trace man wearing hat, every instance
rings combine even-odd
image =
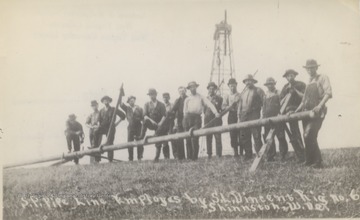
[[[224,99],[222,107],[224,109],[230,106],[231,106],[231,108],[228,115],[228,124],[233,124],[238,122],[237,111],[238,107],[238,103],[240,99],[240,93],[238,93],[237,88],[237,82],[235,78],[231,78],[228,82],[228,85],[230,89],[230,93],[224,97]],[[243,155],[243,150],[244,150],[240,144],[240,139],[239,130],[232,130],[231,132],[230,130],[231,147],[233,148],[234,152],[234,156],[237,157],[239,156],[239,145],[240,147],[240,155]]]
[[[318,133],[321,127],[327,112],[326,102],[332,97],[332,90],[329,78],[325,75],[317,73],[318,67],[321,66],[317,64],[316,60],[309,59],[304,67],[308,73],[310,77],[309,83],[307,84],[302,101],[298,108],[295,111],[295,112],[312,110],[315,114],[316,118],[309,119],[303,120],[303,124],[304,134],[303,132],[305,147],[305,161],[304,165],[313,167],[314,168],[322,168],[322,159],[320,150],[317,139]]]
[[[127,131],[128,131],[127,141],[130,142],[134,141],[136,137],[140,135],[141,131],[143,116],[143,109],[137,105],[135,105],[136,100],[136,96],[129,96],[127,100],[128,105],[125,105],[127,104],[120,102],[120,106],[126,114],[126,116],[128,123]],[[143,158],[143,154],[144,148],[143,146],[137,146],[137,157],[139,161]],[[131,147],[132,148],[128,148],[129,161],[133,161],[133,148]]]
[[[179,98],[175,100],[172,110],[172,114],[176,115],[175,116],[175,119],[173,131],[179,133],[184,132],[183,120],[184,116],[183,112],[184,108],[184,102],[187,97],[186,92],[186,88],[182,86],[181,85],[178,89],[179,94]],[[175,146],[177,153],[177,158],[180,160],[185,159],[184,139],[180,139],[172,142],[173,146]],[[189,148],[189,147],[190,146],[186,147]]]
[[[273,117],[279,115],[280,111],[280,96],[278,91],[275,86],[276,82],[272,77],[268,77],[264,85],[268,88],[268,90],[264,97],[264,99],[262,111],[262,117],[264,118]],[[287,142],[285,138],[284,128],[283,125],[275,125],[275,133],[279,143],[279,148],[282,162],[283,161],[284,161],[287,153],[288,151],[288,146]],[[274,161],[274,158],[276,154],[276,149],[275,142],[273,141],[267,154],[267,157],[268,161]],[[265,127],[265,139],[268,134],[272,126],[268,125],[266,126]]]
[[[217,110],[217,112],[220,112],[222,107],[223,98],[215,93],[218,88],[218,86],[213,82],[209,82],[208,87],[207,85],[208,93],[207,99],[214,105]],[[206,135],[207,152],[209,160],[212,156],[212,144],[213,136],[215,137],[216,149],[216,155],[219,157],[223,156],[222,155],[222,146],[221,133],[217,134]],[[207,124],[214,119],[214,123],[212,123],[209,127],[221,126],[222,124],[222,119],[220,118],[216,118],[215,120],[215,115],[209,107],[205,106],[204,107],[204,123]]]
[[[67,153],[70,153],[72,149],[72,144],[75,152],[80,150],[80,144],[83,143],[84,139],[84,134],[82,126],[79,122],[76,121],[76,117],[75,114],[70,114],[68,119],[66,122],[66,127],[65,134],[67,142],[69,152]],[[74,158],[75,165],[76,164],[78,164],[79,158]]]
[[[92,100],[94,101],[91,101],[91,106],[93,110],[93,112],[87,117],[86,121],[86,125],[89,129],[89,136],[91,148],[96,148],[100,146],[102,138],[102,136],[99,130],[99,123],[100,113],[98,109],[98,103],[96,100]],[[94,157],[96,162],[99,162],[101,159],[99,155],[98,155]]]
[[[239,103],[238,108],[238,117],[240,122],[242,122],[259,119],[261,110],[263,104],[264,92],[261,88],[256,87],[254,84],[258,81],[254,79],[253,75],[247,75],[243,82],[246,86],[245,90],[241,94]],[[262,145],[261,134],[261,127],[257,127],[253,128],[246,128],[240,130],[240,139],[245,151],[245,160],[248,160],[252,158],[252,142],[251,137],[253,137],[255,144],[255,149],[257,153],[260,150]]]
[[[284,85],[284,86],[280,94],[280,98],[284,104],[287,96],[290,96],[286,106],[280,107],[283,109],[282,114],[288,114],[293,112],[297,109],[301,102],[303,97],[306,86],[307,85],[303,82],[295,80],[295,79],[298,74],[295,70],[289,69],[284,73],[283,77],[287,79],[288,83]],[[302,143],[302,138],[299,127],[298,121],[290,121],[289,124],[291,133],[293,137],[297,139]],[[304,162],[304,150],[298,142],[294,141],[292,144],[294,151],[299,162]]]
[[[166,116],[166,109],[165,104],[157,100],[157,92],[154,88],[150,88],[148,92],[149,98],[150,96],[150,101],[146,103],[145,102],[144,111],[144,119],[141,131],[140,137],[137,138],[142,140],[145,136],[147,129],[153,130],[157,131],[155,133],[156,136],[166,135],[167,133],[166,129],[158,129],[160,128],[159,124],[163,124],[164,121]],[[158,143],[156,144],[155,145],[156,149],[156,153],[154,161],[158,161],[160,156],[162,145],[162,143]],[[163,153],[165,158],[168,159],[169,157],[169,150],[167,149],[163,149]]]
[[[125,114],[121,111],[119,109],[115,109],[115,107],[110,106],[111,101],[112,103],[112,98],[108,96],[104,96],[101,100],[101,101],[104,105],[104,106],[100,111],[100,116],[99,120],[100,126],[100,130],[102,134],[108,135],[106,145],[113,145],[116,131],[116,126],[114,126],[111,130],[110,134],[108,134],[111,124],[112,116],[115,112],[117,116],[119,116],[121,121],[125,119]],[[109,162],[113,162],[114,152],[112,151],[108,151],[108,158]]]
[[[184,120],[183,122],[185,130],[188,131],[192,128],[197,129],[201,128],[202,122],[201,115],[203,112],[206,105],[218,119],[220,115],[215,107],[208,99],[197,93],[197,88],[199,85],[194,81],[188,83],[187,89],[190,90],[190,95],[185,99],[184,104]],[[197,160],[199,151],[199,137],[194,137],[192,142],[190,137],[186,140],[188,148],[187,149],[187,158],[193,160]]]

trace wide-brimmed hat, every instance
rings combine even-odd
[[[127,100],[127,103],[129,103],[131,99],[137,100],[136,99],[136,97],[134,96],[129,96]]]
[[[275,82],[274,78],[270,77],[268,78],[267,78],[265,83],[263,84],[266,86],[270,84],[276,84],[276,80]]]
[[[75,114],[71,114],[67,117],[69,117],[69,119],[76,119],[76,115]]]
[[[198,87],[200,85],[198,84],[194,81],[192,81],[188,83],[187,89],[188,89],[192,86]]]
[[[170,94],[167,92],[166,92],[161,95],[164,97],[170,97]]]
[[[214,89],[217,89],[219,87],[213,82],[209,82],[207,86],[207,89],[211,88],[209,87],[214,87]]]
[[[258,81],[254,79],[254,76],[250,74],[249,74],[243,79],[243,83],[245,83],[246,80],[250,80],[254,82],[255,83],[259,82]]]
[[[233,84],[237,84],[237,82],[235,78],[230,78],[228,82],[228,85]]]
[[[107,101],[112,102],[112,98],[106,95],[107,96],[102,97],[101,100],[102,104],[104,101],[105,100],[109,100]]]
[[[98,103],[96,100],[92,100],[91,102],[91,106],[95,106],[99,104]]]
[[[151,87],[148,91],[147,95],[157,95],[157,93],[156,89],[152,88]]]
[[[292,69],[288,69],[288,71],[287,69],[283,75],[283,77],[285,77],[289,74],[294,74],[295,76],[298,75],[298,71],[297,73],[296,71]]]
[[[313,59],[309,59],[306,61],[306,65],[302,67],[307,68],[316,67],[320,66],[317,62],[317,61]]]

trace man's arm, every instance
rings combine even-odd
[[[91,115],[89,115],[86,120],[86,124],[85,124],[87,127],[91,129],[92,128],[94,127],[91,125]]]
[[[201,97],[202,99],[204,104],[212,111],[215,116],[216,117],[220,117],[220,115],[217,110],[216,108],[210,100],[202,96]]]

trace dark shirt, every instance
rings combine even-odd
[[[214,96],[209,96],[207,97],[215,107],[218,112],[220,112],[222,108],[223,98],[217,95],[212,95]],[[209,107],[205,106],[204,108],[204,112],[205,118],[214,118],[215,116],[211,109]]]
[[[112,117],[113,113],[114,113],[115,109],[114,107],[110,107],[109,109],[105,109],[107,108],[105,107],[100,110],[100,116],[99,120],[100,124],[100,128],[103,132],[107,133],[108,129],[109,130]],[[125,114],[121,111],[118,108],[116,111],[116,115],[120,117],[123,121],[125,118]]]
[[[184,111],[183,113],[184,107],[184,102],[187,97],[188,96],[183,96],[185,97],[180,97],[177,99],[176,99],[172,110],[175,115],[175,116],[177,119],[178,123],[180,123],[181,125],[184,115]]]
[[[306,84],[300,81],[294,81],[294,82],[291,87],[290,83],[287,83],[283,88],[280,94],[280,100],[282,100],[286,95],[290,93],[292,94],[287,106],[285,110],[285,113],[296,110],[297,108],[300,104],[302,100],[302,96],[301,98],[292,87],[293,87],[302,93],[304,93],[306,86]]]
[[[277,90],[273,91],[275,92],[267,91],[267,92],[264,98],[264,102],[262,110],[263,119],[264,118],[276,116],[279,114],[280,110],[280,98],[279,94]]]
[[[80,135],[78,136],[82,136],[83,134],[83,130],[82,125],[78,122],[77,121],[71,122],[68,120],[66,122],[66,127],[65,134],[66,136],[71,135],[78,135],[75,133],[80,131]]]
[[[156,122],[159,123],[163,117],[166,117],[166,109],[165,104],[157,100],[155,105],[152,101],[149,102],[147,102],[144,107],[144,115],[148,116],[150,118]]]
[[[126,117],[129,123],[128,127],[131,128],[135,126],[141,126],[141,122],[143,119],[143,110],[139,106],[135,105],[133,109],[131,106],[128,106],[123,103],[121,104],[121,108],[125,111],[126,115]]]

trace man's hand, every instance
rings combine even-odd
[[[313,110],[316,115],[318,115],[322,109],[322,107],[323,106],[320,105],[316,106]]]
[[[221,117],[220,113],[216,113],[215,116],[216,118],[220,118]]]
[[[78,131],[74,134],[79,135],[81,135],[82,132],[80,131]]]

